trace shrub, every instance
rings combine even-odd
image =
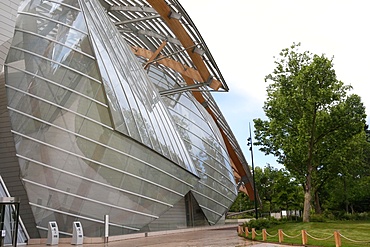
[[[361,220],[361,221],[370,219],[370,215],[368,212],[354,213],[347,213],[344,211],[336,211],[332,210],[334,211],[325,211],[323,215],[325,221],[326,220],[331,220],[350,221]],[[312,216],[316,219],[311,218],[310,217],[311,221],[322,222],[319,218],[318,220],[317,217],[320,218],[320,217],[321,216],[317,215]]]
[[[311,214],[310,217],[310,221],[313,222],[324,222],[326,221],[324,215],[320,214]]]
[[[275,225],[278,225],[282,223],[282,221],[272,217],[270,218],[262,218],[250,220],[249,222],[244,223],[244,226],[247,226],[249,230],[250,229],[255,228],[256,230],[260,230],[269,228]]]
[[[259,219],[255,219],[251,220],[248,222],[247,223],[248,228],[250,229],[255,228],[257,230],[265,229],[270,227],[270,221],[267,219],[261,218]]]
[[[324,213],[324,217],[329,220],[335,220],[336,218],[336,217],[333,213],[332,211],[325,211]]]
[[[341,219],[339,220],[354,220],[355,219],[355,215],[348,213],[344,213]]]
[[[370,218],[368,213],[367,212],[363,212],[361,213],[356,213],[355,216],[355,220],[369,220],[369,218]]]

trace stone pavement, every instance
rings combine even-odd
[[[188,231],[164,234],[150,235],[147,237],[141,237],[117,241],[110,241],[109,243],[89,244],[84,243],[83,247],[241,247],[245,246],[264,247],[281,247],[285,245],[264,243],[247,240],[238,236],[237,233],[237,225],[228,226],[226,225],[222,227],[210,227],[195,231]],[[71,244],[63,244],[59,243],[58,247],[71,247]],[[47,244],[40,244],[38,245],[29,245],[33,247],[45,247]]]

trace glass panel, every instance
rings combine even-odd
[[[130,49],[112,24],[110,20],[104,18],[104,14],[99,7],[92,1],[84,2],[83,8],[86,12],[87,18],[95,44],[100,57],[98,58],[104,58],[104,64],[111,81],[103,81],[112,84],[105,87],[111,88],[118,98],[118,102],[120,106],[129,106],[133,119],[124,117],[130,136],[150,147],[153,147],[167,157],[171,159],[177,164],[187,169],[192,172],[197,173],[190,158],[186,157],[186,151],[178,136],[177,131],[164,106],[157,91],[148,79],[147,75],[137,61]],[[113,118],[118,114],[112,114]],[[99,63],[102,68],[103,63]],[[118,53],[114,51],[121,51]]]
[[[95,221],[102,221],[105,214],[110,215],[110,223],[119,225],[128,233],[132,232],[132,230],[128,232],[127,231],[131,228],[136,228],[141,226],[141,224],[147,224],[154,218],[138,213],[134,213],[126,210],[120,205],[128,204],[129,198],[125,197],[126,201],[125,202],[119,201],[120,206],[116,206],[117,203],[112,204],[106,199],[112,196],[111,192],[107,191],[99,194],[107,196],[101,201],[85,200],[82,198],[74,196],[71,192],[65,193],[55,191],[36,185],[37,184],[26,183],[26,185],[29,190],[35,196],[32,201],[35,205],[33,209],[36,216],[36,222],[38,222],[38,226],[47,227],[49,220],[57,220],[59,229],[62,232],[72,232],[72,222],[79,220],[78,216],[85,218],[80,220],[84,229],[84,236],[99,236],[99,234],[95,232],[95,228],[102,224]],[[86,190],[90,191],[97,188],[87,184],[78,186],[79,190]],[[57,208],[64,213],[77,215],[74,217],[47,210],[52,207]],[[91,233],[88,229],[94,230]],[[84,212],[89,212],[88,216]],[[102,191],[101,188],[96,192]],[[138,222],[142,223],[139,225],[136,223]],[[37,190],[37,194],[33,193]]]
[[[41,33],[46,34],[55,33],[54,35],[59,37],[64,36],[67,38],[70,27],[66,26],[70,26],[81,31],[86,32],[87,30],[83,15],[80,11],[58,3],[46,1],[42,1],[38,4],[35,4],[34,1],[28,1],[28,4],[22,4],[21,7],[24,6],[24,8],[18,11],[23,12],[39,15],[41,17],[37,23],[40,28]],[[17,21],[16,27],[25,25],[30,26],[36,24],[33,22],[23,22],[23,19],[18,18]],[[78,1],[66,0],[62,2],[65,3],[76,8],[80,8],[79,7]],[[52,19],[53,21],[49,20]]]
[[[236,196],[236,187],[231,166],[226,148],[221,135],[214,121],[200,104],[195,100],[191,94],[186,92],[179,94],[174,94],[165,98],[166,104],[170,111],[172,117],[176,123],[180,134],[184,141],[186,148],[191,155],[201,180],[194,188],[194,194],[206,215],[209,221],[215,223],[231,204]],[[160,90],[178,87],[177,83],[167,76],[165,72],[158,67],[151,66],[149,75],[154,83],[158,86]]]
[[[36,58],[32,59],[32,56],[29,56],[20,51],[18,51],[11,49],[7,60],[15,60],[11,63],[8,62],[8,66],[13,66],[8,68],[8,72],[13,78],[12,80],[8,80],[6,84],[16,87],[21,88],[24,90],[33,84],[35,80],[48,80],[48,84],[52,87],[52,83],[65,87],[84,95],[88,97],[95,98],[99,101],[105,103],[105,99],[102,93],[101,85],[97,82],[87,78],[63,67],[59,67],[57,70],[52,73],[48,73],[40,70],[44,68],[42,59],[38,64],[34,64],[30,61],[37,61]],[[25,56],[33,60],[23,61],[28,63],[26,69],[29,71],[25,71],[21,63],[14,61],[22,60]]]

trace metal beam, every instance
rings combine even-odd
[[[163,35],[153,31],[149,30],[138,30],[136,33],[149,36],[163,40],[167,40],[169,42],[180,46],[182,45],[180,41],[178,39],[168,36]]]
[[[160,60],[164,59],[168,57],[170,57],[174,55],[178,54],[187,50],[190,49],[194,48],[197,45],[193,45],[193,46],[182,49],[166,55],[164,56],[162,56],[156,59],[152,60],[148,59],[150,60],[145,64],[147,65],[152,63],[157,62]]]
[[[136,18],[129,20],[122,21],[114,23],[116,26],[119,25],[123,25],[133,23],[139,22],[152,19],[160,18],[162,16],[158,15],[153,15],[149,16],[139,18]]]
[[[141,12],[152,13],[156,13],[156,10],[150,7],[145,7],[129,6],[125,6],[119,5],[121,6],[110,6],[108,10],[109,11],[124,11]]]
[[[170,94],[181,93],[187,91],[191,91],[192,89],[196,89],[203,86],[209,86],[210,83],[208,82],[204,82],[206,83],[199,83],[187,86],[179,87],[180,88],[175,88],[167,90],[160,91],[159,93],[161,96],[172,95]]]

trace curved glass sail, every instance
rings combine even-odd
[[[215,224],[229,208],[234,201],[237,195],[236,186],[230,161],[223,139],[219,130],[214,121],[206,111],[204,107],[197,102],[189,91],[185,91],[163,97],[176,124],[195,165],[201,179],[195,186],[192,192],[199,205],[210,224]],[[178,84],[161,66],[156,66],[152,65],[149,69],[148,74],[154,84],[161,90],[166,90],[180,87]]]
[[[187,194],[197,181],[196,171],[164,105],[135,59],[123,53],[119,56],[111,55],[112,47],[125,48],[123,39],[113,33],[111,39],[105,41],[107,32],[115,32],[108,25],[108,18],[96,1],[24,1],[18,15],[13,42],[5,65],[8,106],[22,178],[41,237],[45,237],[48,221],[57,221],[61,232],[72,232],[72,222],[79,218],[88,236],[98,236],[102,234],[103,216],[109,213],[111,220],[111,235],[135,232],[159,217]],[[99,17],[99,24],[92,21]]]

